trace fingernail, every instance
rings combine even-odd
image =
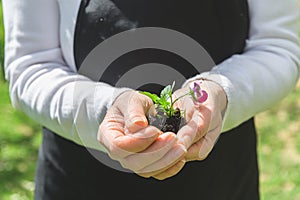
[[[135,117],[131,119],[131,120],[134,125],[143,126],[143,127],[148,125],[148,122],[146,118],[144,117]]]

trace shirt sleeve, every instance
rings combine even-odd
[[[54,0],[2,0],[3,7],[5,31],[5,70],[6,78],[10,83],[10,94],[12,103],[14,107],[26,113],[35,120],[63,137],[85,146],[100,150],[105,150],[97,141],[97,135],[98,127],[115,98],[128,89],[124,88],[115,88],[109,85],[103,83],[95,82],[75,72],[71,67],[67,66],[62,55],[59,36],[60,17],[58,2]]]
[[[228,102],[223,121],[223,132],[231,129],[237,126],[252,117],[256,114],[269,108],[277,103],[281,100],[294,88],[299,76],[299,61],[300,53],[298,37],[298,0],[248,0],[250,20],[250,27],[249,38],[246,42],[246,46],[243,53],[238,55],[234,55],[220,64],[216,66],[209,72],[205,72],[190,79],[185,83],[201,78],[205,78],[216,82],[222,86],[227,96]]]

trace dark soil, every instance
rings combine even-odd
[[[177,133],[179,131],[181,123],[181,116],[180,111],[178,108],[177,110],[173,116],[166,119],[166,121],[161,130],[161,131],[166,132],[172,132]]]
[[[150,125],[154,126],[160,129],[161,131],[166,132],[172,132],[177,133],[181,127],[184,123],[182,123],[184,119],[181,116],[180,110],[179,109],[175,109],[177,110],[173,116],[168,118],[167,117],[163,112],[159,110],[156,116],[149,116],[147,117]]]

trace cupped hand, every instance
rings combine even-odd
[[[201,88],[208,93],[208,99],[204,102],[200,104],[195,104],[190,96],[187,96],[178,101],[176,106],[178,106],[181,110],[185,110],[185,119],[187,123],[181,128],[177,134],[178,142],[184,145],[188,151],[185,157],[186,161],[199,160],[204,160],[209,154],[213,148],[218,138],[221,133],[223,116],[226,108],[227,102],[226,94],[221,86],[214,82],[206,80],[201,82]],[[175,97],[178,97],[186,93],[190,90],[188,85],[187,87],[177,90],[174,94]]]
[[[98,136],[98,140],[107,150],[110,157],[115,160],[119,161],[122,166],[144,177],[148,177],[158,175],[160,179],[173,175],[173,173],[177,172],[179,167],[182,167],[177,163],[182,163],[181,161],[184,157],[186,151],[185,147],[177,142],[177,138],[175,134],[170,132],[163,133],[157,128],[152,126],[148,126],[148,122],[145,114],[153,104],[151,99],[135,91],[127,91],[120,95],[115,101],[107,113],[99,128]],[[169,169],[169,171],[164,172]]]

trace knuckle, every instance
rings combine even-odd
[[[121,157],[119,155],[120,149],[119,151],[119,146],[118,148],[115,144],[111,143],[113,144],[109,145],[108,149],[109,153],[112,157],[116,158]]]
[[[134,172],[136,171],[130,166],[130,164],[123,161],[119,163],[121,164],[121,166],[126,169],[128,169]]]
[[[100,144],[104,144],[101,142],[103,141],[102,136],[101,132],[100,134],[99,132],[97,135],[97,140]]]
[[[121,160],[120,163],[123,168],[132,170],[133,171],[134,171],[130,165],[131,164],[123,160]]]
[[[103,137],[103,131],[101,127],[100,126],[99,131],[97,134],[97,141],[101,144],[105,143],[104,142],[104,138],[103,140],[104,135]]]
[[[110,153],[109,151],[108,153],[109,157],[113,160],[117,160],[118,162],[119,158],[119,157]]]

